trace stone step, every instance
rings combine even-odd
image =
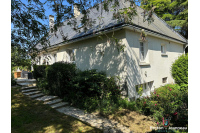
[[[44,104],[50,105],[55,104],[63,101],[61,100],[63,99],[55,99],[55,100],[44,102]]]
[[[50,106],[55,109],[56,108],[60,108],[65,106],[69,104],[66,102],[61,102],[56,104],[50,105]]]
[[[22,93],[31,92],[39,90],[37,89],[25,89],[27,90],[22,90]]]
[[[35,99],[36,100],[47,102],[48,101],[53,100],[58,98],[58,96],[45,96]]]
[[[27,90],[35,88],[37,88],[37,86],[31,86],[29,87],[22,87],[21,90]]]
[[[34,99],[35,98],[41,97],[45,95],[43,93],[39,93],[39,94],[29,96],[29,97]]]
[[[19,85],[23,87],[27,87],[36,86],[36,83],[17,83],[17,85]]]
[[[16,82],[19,83],[36,83],[36,79],[16,79]]]
[[[28,95],[28,96],[36,94],[41,93],[41,91],[32,91],[34,92],[23,93],[24,95]]]

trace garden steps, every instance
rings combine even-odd
[[[28,90],[37,88],[37,86],[32,86],[28,87],[22,87],[21,90]]]
[[[41,93],[41,91],[33,91],[31,92],[23,93],[24,95],[28,95],[28,96]]]
[[[29,96],[29,97],[33,99],[44,96],[44,94],[42,93],[38,93],[40,94],[37,94]]]
[[[38,89],[24,89],[26,90],[22,90],[22,93],[33,92],[34,91],[38,91]]]
[[[44,102],[44,104],[50,105],[60,103],[58,102],[62,102],[62,99],[55,99],[53,100]]]
[[[36,83],[18,83],[16,84],[23,87],[27,87],[36,86]]]
[[[54,100],[58,98],[58,96],[50,96],[44,95],[46,96],[40,97],[34,100],[36,100],[46,102],[52,100]]]
[[[61,102],[56,104],[50,105],[50,106],[55,109],[58,108],[60,108],[68,105],[68,103],[66,102]]]
[[[36,85],[36,80],[34,79],[16,79],[17,85],[19,85],[23,87],[37,86]]]
[[[93,127],[95,127],[99,129],[102,129],[104,133],[108,133],[112,132],[113,133],[132,133],[129,128],[126,127],[115,121],[111,120],[109,120],[100,116],[95,115],[83,112],[85,111],[83,110],[69,106],[70,105],[66,102],[62,102],[62,98],[61,100],[58,96],[49,96],[45,95],[39,91],[38,90],[35,85],[30,87],[22,87],[22,93],[26,95],[35,100],[42,101],[44,102],[42,103],[48,105],[52,108],[56,109],[57,111],[73,117]]]

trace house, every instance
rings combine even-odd
[[[98,18],[101,13],[94,8],[88,9],[91,10],[89,17],[96,20],[96,24],[86,32],[83,31],[80,20],[82,16],[75,4],[74,6],[74,11],[80,31],[82,32],[78,33],[71,28],[67,23],[67,21],[63,22],[64,25],[59,28],[58,31],[49,34],[50,47],[45,51],[41,51],[36,60],[37,64],[39,65],[43,63],[48,64],[52,64],[58,61],[74,62],[80,70],[93,69],[97,69],[100,71],[105,71],[109,77],[113,75],[121,77],[120,84],[124,86],[123,94],[128,96],[131,100],[139,97],[137,91],[138,87],[144,87],[142,96],[150,95],[150,92],[156,88],[168,83],[175,83],[170,73],[170,69],[173,62],[179,56],[184,53],[185,46],[187,45],[187,40],[178,33],[165,22],[155,14],[153,14],[154,21],[149,25],[147,21],[143,22],[143,16],[141,15],[143,11],[140,7],[137,7],[137,14],[139,15],[134,17],[133,24],[129,24],[112,19],[113,11],[107,12],[103,11],[102,14],[103,17],[101,21]],[[115,43],[111,43],[107,38],[107,36],[111,37],[113,36],[119,40],[120,45],[116,45]],[[130,3],[121,1],[119,8],[129,7]],[[52,28],[54,24],[54,17],[50,15],[49,18],[50,28]],[[141,37],[141,31],[142,31],[147,35],[144,42]],[[102,36],[102,39],[98,37],[100,30],[107,34]],[[64,41],[64,36],[68,37],[68,42]],[[39,43],[36,48],[42,48]],[[124,50],[120,51],[120,48],[124,48]],[[101,27],[98,27],[100,23]]]

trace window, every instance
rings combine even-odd
[[[167,77],[163,78],[162,79],[162,83],[167,83]]]
[[[142,94],[143,96],[147,96],[151,94],[150,93],[152,89],[153,85],[153,81],[149,81],[151,82],[148,82],[141,84],[135,86],[136,92],[139,92],[139,90],[141,94],[141,92],[140,88],[142,88]]]
[[[151,65],[149,64],[148,55],[148,46],[147,42],[140,42],[139,54],[141,55],[139,55],[140,59],[140,65]]]
[[[40,64],[41,62],[41,57],[39,55],[39,65],[42,65]]]
[[[74,49],[69,49],[71,50],[67,50],[69,51],[67,52],[69,56],[69,61],[75,61],[75,53]]]
[[[161,44],[161,54],[166,54],[166,45],[165,44]]]
[[[142,42],[140,42],[140,60],[143,61],[145,60],[144,49],[144,43]]]
[[[153,81],[149,82],[148,83],[148,87],[151,91],[153,85]]]
[[[57,56],[58,55],[54,54],[54,63],[57,62]]]

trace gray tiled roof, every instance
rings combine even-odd
[[[51,46],[58,44],[64,41],[61,35],[60,30],[62,30],[64,34],[65,35],[66,35],[69,37],[66,39],[70,40],[92,33],[95,31],[97,31],[99,24],[100,23],[101,28],[98,29],[99,30],[104,29],[108,27],[112,27],[120,23],[117,20],[113,19],[113,11],[105,12],[104,10],[102,13],[102,18],[101,22],[99,22],[98,16],[99,18],[100,16],[100,11],[97,11],[96,8],[92,8],[90,9],[89,18],[92,18],[92,20],[96,19],[96,24],[94,24],[92,28],[91,28],[85,33],[82,28],[80,33],[78,33],[72,29],[70,25],[67,25],[67,21],[63,22],[64,25],[60,27],[56,33],[56,36],[54,33],[52,36],[49,40]],[[150,30],[164,35],[179,40],[183,42],[187,42],[188,41],[176,32],[165,22],[154,14],[153,13],[154,22],[149,25],[147,21],[143,22],[143,17],[141,14],[143,11],[144,10],[139,7],[137,7],[137,13],[138,15],[134,17],[133,22],[136,26],[139,25],[137,26],[143,27]],[[122,2],[124,0],[122,0],[118,9],[120,9],[125,8],[130,6],[130,3],[126,2],[127,3]],[[77,19],[77,25],[81,24],[80,20],[82,16],[83,15],[79,15],[76,19]],[[41,46],[37,45],[37,48],[41,48]]]

